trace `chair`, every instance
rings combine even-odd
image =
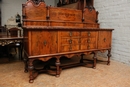
[[[13,55],[13,53],[11,53],[12,49],[14,49],[16,55],[18,53],[20,55],[18,56],[20,59],[21,60],[22,54],[22,50],[21,46],[22,48],[22,43],[20,42],[16,42],[14,43],[10,43],[8,46],[8,50],[9,54]],[[14,37],[21,37],[21,29],[15,28],[11,28],[7,30],[7,36]],[[18,51],[17,50],[18,47]]]
[[[0,32],[6,32],[6,28],[4,26],[0,26]]]
[[[21,36],[21,29],[15,28],[11,28],[7,30],[7,36],[16,37]]]

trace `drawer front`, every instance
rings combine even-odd
[[[97,38],[81,38],[81,50],[93,49],[97,48]]]
[[[85,32],[81,32],[81,37],[84,37],[82,38],[87,37],[94,37],[98,34],[97,33],[96,31],[83,31]]]
[[[61,45],[66,44],[79,44],[79,38],[62,38],[61,41]]]
[[[78,51],[79,49],[79,45],[62,45],[60,51],[61,52],[67,52],[74,51]]]
[[[61,33],[61,37],[73,37],[81,35],[80,34],[80,32],[76,31],[62,31]]]

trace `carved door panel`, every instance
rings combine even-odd
[[[64,52],[75,51],[79,50],[79,44],[80,38],[79,37],[80,33],[75,31],[61,31],[63,32],[59,32],[59,46],[58,44],[59,48],[59,52]]]
[[[111,47],[111,43],[112,33],[111,31],[99,31],[99,35],[98,48],[100,49],[105,48],[103,49],[107,48],[110,48]]]
[[[30,54],[35,55],[41,55],[48,54],[57,53],[57,32],[55,31],[33,31],[31,35],[32,35],[31,45],[32,53]]]
[[[98,32],[96,31],[88,31],[86,32],[81,32],[81,50],[94,49],[98,48],[97,47],[97,40]]]

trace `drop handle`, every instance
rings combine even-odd
[[[72,44],[72,40],[69,40],[69,43]]]
[[[90,43],[90,39],[88,39],[87,42]]]
[[[90,46],[88,44],[88,49],[90,49]]]
[[[45,39],[43,43],[44,43],[44,46],[46,46],[47,42]]]
[[[92,35],[90,34],[92,33],[88,32],[88,36]]]
[[[70,30],[69,35],[70,36],[72,36],[72,32]]]
[[[103,42],[106,42],[106,38],[102,39],[105,41]]]
[[[69,50],[71,51],[72,50],[72,46],[70,46]]]

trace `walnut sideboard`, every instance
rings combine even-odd
[[[111,50],[112,33],[113,29],[103,29],[99,28],[99,25],[97,20],[98,12],[96,12],[94,8],[84,8],[84,10],[74,9],[62,8],[46,6],[44,2],[40,2],[39,4],[35,4],[32,0],[30,0],[23,4],[22,10],[23,18],[24,41],[24,49],[25,59],[24,57],[25,63],[25,71],[29,71],[30,76],[29,77],[29,81],[30,83],[34,81],[34,80],[37,75],[35,77],[34,68],[35,70],[33,63],[34,60],[41,60],[45,62],[50,60],[52,57],[57,59],[56,60],[55,65],[56,68],[55,73],[56,71],[56,76],[59,76],[61,71],[61,65],[60,58],[63,56],[70,58],[75,55],[76,55],[80,56],[85,54],[88,55],[92,53],[94,54],[93,59],[93,65],[94,69],[96,67],[97,53],[99,51],[103,51],[107,50],[108,52],[108,59],[107,64],[110,64]],[[83,58],[82,56],[78,64],[82,64],[84,63]]]

